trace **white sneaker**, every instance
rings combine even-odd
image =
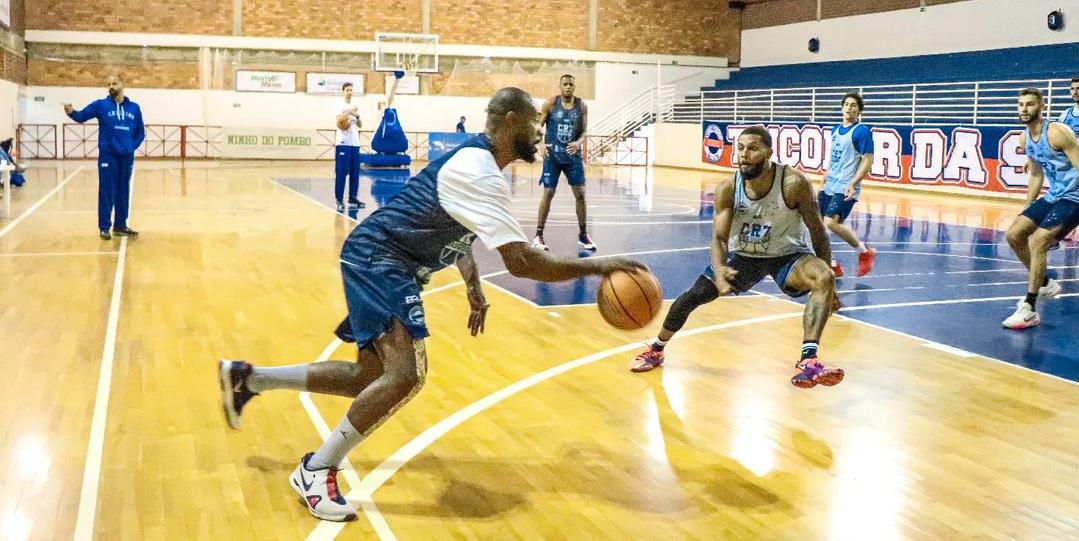
[[[1002,322],[1003,327],[1008,329],[1021,330],[1035,326],[1040,323],[1040,315],[1026,302],[1024,301],[1019,303],[1018,307],[1014,313]]]
[[[336,477],[338,472],[337,468],[329,468],[313,470],[307,468],[307,464],[314,453],[309,453],[301,459],[299,464],[290,477],[290,484],[306,504],[311,514],[317,518],[324,520],[340,522],[351,521],[357,519],[357,513],[355,507],[345,500],[339,491]]]
[[[532,239],[531,246],[534,248],[539,249],[545,251],[550,251],[548,246],[545,243],[542,235],[537,235]]]
[[[1053,279],[1049,279],[1046,285],[1039,288],[1038,295],[1039,299],[1049,299],[1057,297],[1061,293],[1062,289],[1061,283]]]

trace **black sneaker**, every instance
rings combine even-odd
[[[100,230],[99,233],[101,240],[111,240],[111,235],[109,231],[110,230],[104,229],[106,230]]]
[[[126,226],[119,228],[113,228],[112,233],[117,236],[137,237],[139,233],[135,231]]]
[[[221,360],[219,364],[219,381],[222,392],[222,403],[227,422],[231,428],[238,429],[243,408],[257,393],[252,392],[247,386],[247,379],[253,371],[252,365],[246,362],[234,360]]]
[[[365,204],[357,199],[358,198],[350,198],[348,202],[349,205],[358,208],[365,208]]]
[[[336,212],[341,213],[345,212],[345,207],[342,201],[337,201],[336,206]]]

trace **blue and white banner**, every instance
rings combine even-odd
[[[431,132],[428,139],[429,145],[428,160],[432,161],[437,159],[456,148],[475,135],[473,134],[454,132]]]

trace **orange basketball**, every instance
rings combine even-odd
[[[662,300],[662,292],[658,281],[653,274],[645,270],[637,270],[633,272],[616,271],[604,278],[597,293],[597,305],[604,320],[615,328],[626,330],[640,329],[652,321],[659,312]]]
[[[349,119],[347,116],[338,120],[336,124],[339,130],[347,130],[349,127]]]

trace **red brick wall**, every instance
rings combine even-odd
[[[599,0],[598,29],[598,46],[600,50],[642,53],[660,53],[738,58],[740,35],[738,12],[727,9],[727,1],[711,0],[700,0],[673,2],[666,0]]]
[[[744,28],[749,29],[815,20],[817,0],[766,0],[748,5],[745,9],[744,18]],[[833,18],[905,9],[916,8],[920,6],[919,0],[822,0],[821,18]],[[927,6],[956,2],[961,0],[924,0]]]
[[[589,2],[585,0],[548,0],[539,3],[525,2],[508,2],[500,0],[431,0],[431,32],[440,34],[440,42],[531,47],[578,49],[587,49],[589,26]]]
[[[0,78],[22,84],[27,83],[27,68],[25,56],[19,52],[4,50],[0,62]],[[10,0],[10,18],[11,24],[10,31],[20,37],[24,36],[25,22],[25,0]]]
[[[26,12],[26,29],[94,31],[143,32],[163,33],[229,35],[232,31],[232,0],[29,0]]]
[[[5,50],[2,58],[3,60],[2,73],[0,75],[3,79],[22,84],[27,84],[27,63],[25,57]]]
[[[243,35],[252,36],[368,40],[373,40],[376,31],[387,31],[417,33],[422,31],[421,9],[423,0],[386,0],[338,2],[323,0],[244,0],[243,19]]]
[[[44,86],[77,86],[106,88],[105,79],[109,73],[122,72],[127,87],[184,89],[199,89],[198,66],[191,64],[174,64],[158,63],[143,65],[134,65],[116,66],[103,63],[92,63],[44,60],[31,58],[28,64],[29,84]]]
[[[668,0],[598,0],[597,46],[599,50],[642,53],[660,53],[735,57],[738,45],[738,15],[718,0],[694,0],[678,2],[676,10]],[[505,2],[501,0],[430,0],[431,32],[440,34],[440,42],[531,47],[587,49],[589,44],[589,0],[548,0],[540,4]],[[35,0],[28,5],[26,28],[39,29],[228,35],[232,33],[232,0]],[[328,2],[324,0],[243,0],[242,31],[247,36],[372,40],[376,31],[422,32],[422,0],[382,0],[375,2]]]
[[[25,0],[12,0],[10,3],[11,30],[18,35],[22,36],[26,27],[25,20]]]

